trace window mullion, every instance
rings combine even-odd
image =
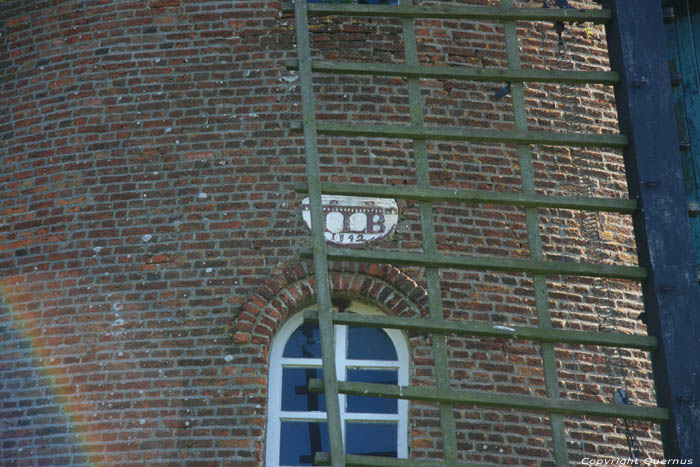
[[[280,361],[280,365],[284,368],[289,367],[312,368],[322,368],[322,363],[321,359],[313,358],[281,358]]]
[[[338,381],[345,381],[347,377],[346,363],[347,351],[347,331],[348,327],[344,325],[335,325],[335,345],[336,367],[336,375]],[[346,402],[347,396],[339,393],[340,422],[343,441],[343,446],[346,446],[346,429],[345,425],[346,415]]]
[[[325,411],[312,411],[308,412],[286,411],[279,411],[279,417],[280,421],[327,421],[327,415]]]
[[[378,422],[395,423],[399,422],[401,418],[399,414],[381,413],[353,413],[355,412],[346,414],[345,421],[350,422]]]
[[[396,369],[400,367],[400,363],[398,361],[380,360],[354,359],[347,359],[345,363],[346,368],[376,369]]]

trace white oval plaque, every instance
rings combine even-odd
[[[333,195],[322,195],[322,211],[325,222],[325,237],[328,242],[339,245],[359,245],[384,238],[392,233],[398,221],[398,207],[396,201],[391,199],[369,198]],[[302,216],[308,227],[311,228],[309,205],[309,197],[302,199]]]

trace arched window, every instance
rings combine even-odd
[[[307,392],[308,379],[322,377],[321,347],[318,325],[302,321],[303,313],[297,313],[284,324],[272,342],[269,371],[266,463],[267,467],[313,465],[314,452],[329,452],[324,394]],[[336,369],[338,380],[408,385],[408,347],[402,334],[395,330],[335,325]],[[372,397],[347,396],[340,394],[340,410],[346,453],[403,458],[407,457],[407,401]],[[369,314],[379,314],[377,309],[354,302],[344,311]]]

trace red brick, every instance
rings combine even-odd
[[[7,323],[0,360],[8,403],[0,412],[13,442],[26,448],[7,462],[34,465],[57,459],[77,466],[90,462],[72,445],[37,443],[42,418],[65,416],[83,434],[91,462],[101,465],[262,465],[267,386],[266,366],[271,339],[289,315],[314,302],[313,262],[298,260],[299,248],[311,244],[293,185],[305,180],[303,136],[290,131],[301,118],[297,75],[285,70],[285,60],[296,57],[292,15],[280,15],[281,1],[210,2],[167,0],[116,2],[0,2],[7,48],[0,98],[5,111],[0,118],[2,200],[0,204],[0,272]],[[455,409],[461,457],[473,463],[535,465],[550,459],[547,417],[515,411],[462,407]],[[537,326],[531,279],[522,275],[444,270],[440,278],[443,313],[451,319],[492,325]],[[545,395],[539,347],[530,343],[449,337],[449,368],[459,388]],[[440,254],[529,257],[524,213],[519,208],[435,203],[433,217]],[[409,141],[321,136],[318,143],[323,180],[413,187],[416,183],[413,148]],[[543,248],[549,260],[635,261],[629,218],[607,214],[596,219],[578,212],[541,210]],[[438,188],[521,192],[517,149],[511,146],[426,141],[431,183]],[[395,78],[323,76],[316,79],[319,118],[339,122],[410,124],[405,81]],[[533,146],[538,191],[578,196],[626,197],[623,164],[619,154],[596,150]],[[610,87],[526,85],[529,125],[539,131],[617,132]],[[425,273],[420,268],[332,263],[332,290],[401,316],[428,316]],[[417,26],[422,64],[503,68],[502,32],[494,22],[419,20]],[[502,84],[421,80],[426,124],[497,129],[512,127],[511,97],[496,102],[491,95]],[[632,284],[550,277],[549,298],[554,326],[600,332],[601,305],[592,291],[609,288],[623,333],[645,332],[636,319],[641,309],[638,288]],[[314,18],[312,45],[322,58],[404,63],[398,23],[379,20]],[[600,348],[557,348],[561,388],[567,397],[603,399],[613,390],[608,357]],[[567,441],[574,460],[582,438],[591,456],[625,451],[624,433],[608,421],[567,417]],[[561,68],[551,24],[523,23],[519,32],[523,67],[543,69]],[[411,407],[412,455],[417,459],[440,458],[439,411],[435,405],[415,403]],[[413,252],[423,248],[418,204],[401,200],[398,231],[372,248]],[[566,34],[569,64],[596,71],[607,68],[603,44],[598,38],[586,39],[582,25],[572,25]],[[431,337],[424,332],[407,333],[412,354],[412,380],[416,386],[435,387]],[[644,354],[628,352],[623,355],[635,404],[655,405],[649,362]],[[658,427],[637,423],[633,428],[652,457],[660,455]],[[604,250],[594,254],[581,226],[598,221]],[[462,0],[454,3],[487,5],[487,0]]]

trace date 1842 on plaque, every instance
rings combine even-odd
[[[322,211],[325,223],[325,237],[328,242],[339,245],[358,245],[385,238],[393,232],[398,221],[398,207],[396,201],[391,199],[371,198],[331,195],[322,195]],[[309,198],[305,197],[302,202],[302,216],[308,227],[311,228],[309,205]]]

